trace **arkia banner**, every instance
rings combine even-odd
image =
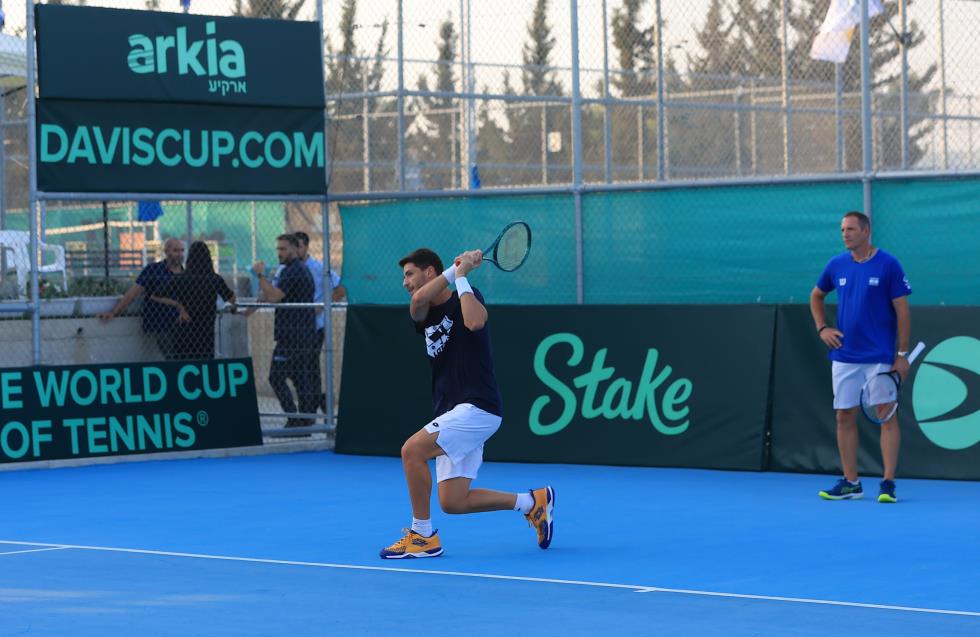
[[[326,191],[323,76],[319,29],[316,23],[222,17],[59,5],[36,5],[38,47],[39,93],[36,128],[38,189],[46,193],[156,193],[290,195],[323,196]]]
[[[0,369],[0,463],[110,456],[262,445],[251,359],[225,359],[221,360],[87,366],[46,366]]]
[[[61,100],[39,100],[37,145],[38,189],[49,192],[128,192],[167,193],[171,192],[261,194],[322,194],[325,190],[325,149],[322,111],[313,109],[266,108],[242,106],[220,107],[191,104],[130,104]]]
[[[175,13],[47,4],[35,5],[37,22],[39,89],[41,99],[83,99],[107,102],[172,102],[320,108],[324,106],[322,59],[318,24],[312,22],[208,16]]]
[[[773,306],[666,306],[490,306],[489,310],[496,374],[504,399],[503,425],[486,446],[485,457],[490,460],[762,470],[775,314]],[[432,418],[429,369],[424,341],[415,332],[406,307],[353,306],[348,310],[341,404],[336,447],[339,452],[396,455],[403,441]],[[388,370],[391,378],[379,377],[379,370]]]

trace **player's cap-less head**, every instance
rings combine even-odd
[[[426,248],[420,248],[400,259],[399,264],[403,271],[403,287],[411,294],[436,277],[440,275],[443,270],[443,264],[441,259],[433,250]]]

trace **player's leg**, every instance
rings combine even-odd
[[[414,434],[403,444],[401,455],[413,513],[412,527],[406,530],[402,538],[379,552],[382,559],[395,559],[437,557],[443,552],[437,532],[432,527],[430,515],[431,477],[428,461],[445,453],[436,443],[439,434],[430,432],[423,428]]]
[[[896,414],[881,426],[880,441],[884,472],[883,479],[880,485],[880,490],[878,502],[883,503],[893,503],[897,502],[895,479],[901,440],[901,433]]]
[[[513,493],[509,493],[486,489],[471,489],[472,479],[467,477],[455,477],[438,482],[438,494],[441,507],[444,512],[450,514],[462,514],[503,510],[514,510],[519,495]]]
[[[863,488],[858,478],[857,454],[859,445],[857,422],[857,415],[861,389],[865,376],[865,365],[835,362],[832,366],[832,377],[836,426],[836,435],[843,476],[837,483],[827,490],[820,491],[818,495],[823,499],[832,500],[858,499],[863,497]]]
[[[854,407],[849,409],[838,409],[836,413],[837,433],[837,442],[844,476],[851,482],[858,482],[858,475],[857,456],[859,445],[859,439],[857,425],[857,413],[858,409]]]
[[[287,379],[289,371],[289,358],[280,346],[277,344],[273,352],[269,373],[268,380],[284,412],[290,414],[296,412],[296,407],[290,387],[288,386]]]
[[[444,453],[437,443],[438,433],[430,433],[423,428],[411,436],[404,444],[401,450],[402,461],[414,517],[426,520],[430,519],[430,507],[432,483],[428,461]]]

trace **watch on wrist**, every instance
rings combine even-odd
[[[908,354],[908,351],[898,351],[897,354],[898,356],[905,357],[907,358]]]

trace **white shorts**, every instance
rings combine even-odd
[[[867,380],[876,374],[889,371],[892,367],[888,364],[876,363],[847,363],[832,361],[832,378],[834,397],[833,409],[848,409],[859,406],[860,402],[861,389]]]
[[[484,443],[496,432],[501,423],[501,417],[487,412],[471,404],[462,403],[427,424],[424,428],[428,433],[438,433],[437,443],[446,454],[436,457],[436,470],[437,482],[457,477],[476,478],[479,469],[482,464]]]

